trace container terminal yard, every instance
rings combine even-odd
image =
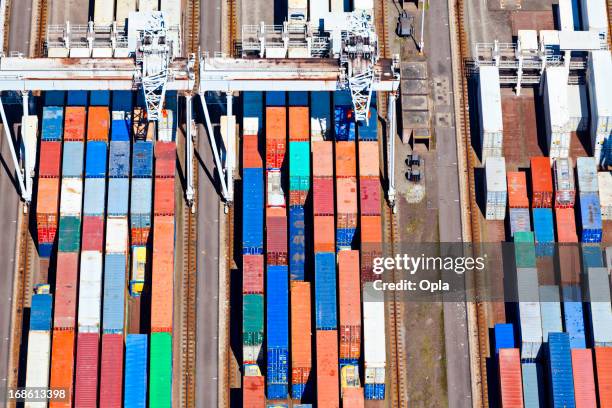
[[[612,407],[612,171],[612,60],[610,50],[610,3],[603,0],[462,0],[412,2],[397,0],[277,0],[273,1],[199,0],[9,0],[1,2],[0,109],[1,129],[0,226],[6,233],[0,244],[0,406],[59,407]],[[483,259],[484,273],[469,273],[435,295],[423,297],[397,287],[407,278],[397,259],[458,251],[463,259]],[[430,284],[444,285],[445,275],[439,270]]]

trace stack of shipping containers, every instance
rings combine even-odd
[[[242,259],[243,281],[242,285],[243,303],[243,315],[242,334],[244,379],[243,384],[243,400],[245,406],[262,406],[265,399],[264,380],[260,368],[264,331],[264,257],[263,252],[264,184],[263,162],[259,150],[259,137],[262,133],[263,119],[263,94],[259,92],[244,92],[243,97],[243,128],[242,183],[243,187],[242,220]]]
[[[553,245],[555,239],[552,208],[553,204],[553,183],[550,158],[546,157],[533,157],[531,160],[531,170],[532,192],[533,196],[532,201],[532,212],[534,231],[536,246],[536,254],[539,256],[553,256]]]
[[[602,239],[602,226],[601,207],[599,197],[599,191],[597,169],[597,163],[595,159],[591,157],[581,157],[577,159],[577,168],[579,195],[578,203],[580,208],[580,220],[579,224],[580,232],[580,241],[584,243],[591,244],[600,243]]]
[[[267,379],[267,399],[284,399],[288,397],[289,365],[289,308],[287,227],[286,201],[282,183],[282,168],[285,160],[287,133],[287,119],[286,96],[284,92],[267,92],[266,97],[266,132],[265,137],[266,145],[266,283],[267,306],[266,311]]]
[[[531,227],[529,205],[529,201],[527,193],[526,173],[518,171],[516,172],[507,172],[507,182],[510,228],[512,237],[517,232],[527,232],[531,231]]]
[[[51,342],[52,296],[48,293],[48,286],[45,286],[45,291],[41,286],[38,293],[33,295],[31,300],[29,333],[28,336],[28,342],[25,386],[29,388],[35,387],[46,388],[49,386],[49,370]]]

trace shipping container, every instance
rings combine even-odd
[[[561,313],[559,287],[555,285],[541,285],[539,288],[539,293],[540,307],[542,322],[542,327],[543,339],[547,339],[549,333],[558,332],[563,332],[563,327]]]
[[[498,363],[501,401],[501,407],[523,407],[523,396],[521,374],[521,362],[519,349],[513,348],[504,348],[499,351]]]
[[[37,203],[37,217],[38,239],[38,243],[53,243],[55,238],[58,224],[59,185],[59,178],[42,178],[38,180]]]
[[[514,332],[513,325],[509,323],[499,323],[494,325],[494,336],[495,342],[494,346],[495,350],[495,353],[498,353],[500,349],[515,349]]]
[[[285,207],[285,194],[282,187],[282,176],[281,171],[277,170],[267,171],[266,174],[267,183],[266,196],[267,197],[266,204],[268,208],[273,207]]]
[[[52,90],[44,92],[44,107],[53,106],[63,106],[65,103],[66,95],[66,91],[55,91]]]
[[[574,388],[575,404],[576,408],[597,407],[594,373],[592,351],[585,349],[571,349],[571,358],[573,378]]]
[[[43,109],[41,140],[46,141],[58,141],[62,140],[63,130],[63,108],[59,106],[45,106]]]
[[[527,194],[526,176],[525,172],[518,171],[514,172],[507,172],[508,197],[509,207],[512,208],[529,208],[529,202]]]
[[[83,106],[68,106],[65,108],[64,119],[64,130],[63,137],[64,141],[83,141],[85,136],[86,112],[86,108]]]
[[[336,177],[340,178],[343,177],[356,177],[356,144],[353,142],[336,142],[335,157]]]
[[[308,92],[304,91],[292,91],[288,93],[288,103],[290,107],[303,106],[308,106]],[[306,4],[306,1],[297,0],[298,4],[302,3]],[[306,6],[303,7],[306,8]]]
[[[612,401],[612,347],[594,347],[596,375],[598,398],[601,407],[609,408],[609,402]]]
[[[334,215],[334,180],[330,177],[313,177],[313,200],[314,214],[315,216],[330,215]]]
[[[89,141],[94,140],[107,141],[110,124],[110,113],[107,106],[93,106],[88,109],[87,134],[87,140]]]
[[[538,408],[546,406],[544,399],[543,381],[542,377],[541,368],[536,362],[523,362],[521,365],[522,372],[523,398],[525,408]]]
[[[273,106],[278,107],[284,107],[286,104],[286,93],[283,91],[268,91],[270,92],[266,92],[266,106],[269,107]]]
[[[305,249],[306,241],[304,215],[304,208],[301,206],[294,206],[289,209],[289,263],[291,280],[304,280],[305,270]]]
[[[352,177],[350,178],[342,178],[336,179],[336,185],[337,209],[338,217],[345,214],[357,215],[357,185],[356,178]],[[357,225],[351,222],[346,224],[346,226],[342,225],[344,227],[352,227]],[[338,225],[341,225],[340,220]],[[356,221],[356,215],[355,217],[355,223]]]
[[[378,244],[383,242],[382,237],[382,225],[381,216],[362,216],[360,220],[362,250],[364,245],[371,244]]]
[[[131,112],[133,109],[133,92],[128,90],[116,90],[112,92],[112,111],[122,111]]]
[[[481,140],[482,152],[481,158],[484,165],[491,151],[501,153],[501,149],[503,142],[503,129],[502,110],[499,71],[498,67],[494,66],[482,66],[479,70],[479,84],[478,99],[480,135]],[[494,157],[502,154],[493,153]]]
[[[149,225],[150,227],[150,218],[152,203],[152,178],[132,178],[130,209],[130,213],[132,218],[137,214],[148,215]],[[174,214],[174,191],[171,192],[171,199],[172,211],[167,212],[170,214]],[[156,189],[160,186],[165,179],[156,179]],[[156,198],[160,190],[156,191]],[[174,183],[171,178],[172,184],[172,190]],[[131,224],[134,226],[133,219]],[[140,225],[141,229],[144,226]],[[159,189],[163,191],[163,188]]]
[[[146,334],[127,334],[125,341],[125,365],[124,388],[124,398],[123,402],[125,407],[146,408],[147,375],[148,338]]]
[[[292,281],[291,286],[291,356],[292,378],[292,388],[291,395],[293,400],[301,400],[310,376],[312,365],[312,357],[311,344],[312,340],[311,315],[311,303],[310,299],[311,289],[309,282]]]
[[[266,327],[267,353],[267,393],[269,399],[285,399],[288,394],[288,374],[289,322],[288,313],[289,309],[288,292],[288,271],[287,266],[273,266],[267,266],[267,285],[266,289],[267,297]]]
[[[154,209],[154,215],[174,215],[175,211],[175,204],[174,200],[175,194],[175,185],[174,178],[161,178],[155,180]]]
[[[261,131],[263,126],[263,92],[242,92],[243,102],[243,135],[252,135],[257,136],[261,135]]]
[[[149,383],[149,407],[167,407],[171,406],[172,394],[172,335],[169,333],[151,333],[151,340]]]
[[[581,244],[582,254],[582,258],[583,270],[586,272],[587,269],[591,267],[604,267],[602,256],[601,248],[597,245],[589,245]]]
[[[286,149],[286,143],[284,139],[270,139],[270,138],[266,140],[266,169],[279,169],[283,167],[283,163],[285,159]]]
[[[599,199],[600,198],[602,220],[612,220],[612,173],[608,171],[598,172]]]
[[[569,72],[564,66],[553,66],[546,69],[545,82],[543,93],[544,111],[547,144],[549,152],[548,156],[552,158],[564,158],[568,157],[569,153],[571,130],[569,119],[568,96],[568,89],[567,87]]]
[[[581,236],[580,238],[581,242],[592,243],[597,243],[602,241],[602,223],[601,210],[598,193],[581,193],[579,197],[580,203],[580,209],[581,221],[580,225],[581,229]]]
[[[53,303],[52,295],[48,294],[35,294],[32,295],[30,311],[30,331],[50,331],[51,329],[52,301]]]
[[[358,146],[359,150],[359,177],[379,177],[380,173],[379,164],[379,153],[378,146],[377,142],[360,141]]]
[[[532,208],[547,208],[552,206],[552,201],[553,185],[550,164],[550,159],[546,157],[531,157],[531,172],[532,194]]]
[[[111,141],[129,141],[132,126],[131,119],[131,111],[127,112],[121,111],[113,111],[111,114]]]
[[[102,216],[105,214],[106,192],[106,180],[103,178],[85,178],[85,191],[83,203],[83,214],[89,216]]]
[[[586,348],[585,331],[582,298],[582,288],[578,285],[562,286],[563,303],[564,331],[568,333],[570,337],[570,348],[575,349],[582,348]]]
[[[155,177],[174,177],[175,173],[176,151],[176,143],[167,143],[157,142],[155,145]]]
[[[561,283],[564,285],[571,285],[578,284],[580,280],[579,275],[581,272],[581,264],[580,266],[581,258],[579,252],[580,247],[578,245],[561,243],[557,246],[558,252],[558,261]]]
[[[333,154],[333,146],[331,142],[325,142],[322,141],[318,142],[313,142],[312,145],[313,168],[312,172],[314,177],[333,177],[334,173],[333,164],[334,159]]]
[[[263,408],[267,405],[265,403],[265,399],[264,384],[265,380],[263,376],[244,376],[243,381],[243,406],[251,407],[256,408]]]
[[[124,328],[124,312],[125,306],[124,302],[125,294],[126,270],[126,258],[125,254],[108,253],[105,256],[104,276],[103,325],[104,333],[122,333]]]
[[[62,149],[61,142],[53,141],[42,141],[40,144],[40,157],[39,161],[38,174],[40,178],[55,177],[59,177],[60,175],[61,149]]]
[[[317,350],[316,354],[317,372],[317,396],[318,406],[322,407],[339,408],[339,389],[338,366],[338,335],[336,330],[316,330],[316,342]]]
[[[378,134],[378,113],[375,107],[371,106],[368,115],[367,121],[362,121],[358,123],[358,136],[360,141],[376,141]]]
[[[144,141],[140,142],[133,143],[132,171],[132,178],[148,178],[152,177],[153,143],[148,141]]]
[[[73,216],[60,216],[59,228],[58,251],[61,252],[79,252],[81,219],[79,217]]]
[[[520,232],[527,232],[531,231],[530,212],[528,208],[509,208],[509,215],[511,231],[511,234],[513,237],[515,233]]]
[[[287,216],[272,216],[268,215],[266,218],[266,243],[267,263],[270,265],[287,265]]]
[[[257,135],[246,135],[246,133],[243,137],[243,168],[262,168],[263,164],[261,156],[259,152],[258,139]]]
[[[542,344],[543,338],[541,321],[542,321],[539,301],[538,280],[537,269],[533,267],[531,268],[517,268],[517,278],[519,322],[519,330],[521,341],[521,356],[522,360],[530,361],[537,358]]]
[[[100,378],[100,384],[99,403],[100,407],[121,408],[122,399],[123,371],[123,367],[124,339],[123,334],[102,334],[102,341],[101,363]]]
[[[336,266],[334,253],[315,253],[315,295],[316,327],[317,330],[337,330],[336,294]]]
[[[130,180],[127,178],[110,178],[108,184],[108,193],[107,212],[109,216],[126,216],[128,213],[128,208],[130,189],[129,184]]]
[[[266,139],[272,139],[281,140],[285,141],[287,137],[287,109],[283,107],[266,107]]]
[[[329,139],[330,135],[330,130],[332,123],[331,117],[330,96],[330,92],[311,92],[310,130],[312,141],[320,141]],[[313,5],[311,3],[311,21],[318,21],[312,14],[312,9]]]
[[[503,157],[492,157],[485,163],[485,196],[486,205],[485,218],[488,220],[504,220],[506,211],[507,191],[506,179],[505,160]]]
[[[334,108],[334,125],[335,137],[336,141],[355,141],[355,122],[353,116],[353,110],[352,106],[337,106],[337,104]]]
[[[43,331],[39,331],[31,329],[28,335],[27,343],[28,341],[27,353],[25,386],[29,388],[34,387],[49,388],[49,371],[51,352],[51,334],[49,329]]]
[[[242,357],[244,366],[255,365],[259,376],[259,367],[257,365],[263,357],[261,354],[264,334],[264,296],[261,294],[248,294],[243,296],[242,325]]]
[[[314,216],[314,247],[315,253],[320,252],[335,252],[335,233],[334,216]]]
[[[152,331],[172,331],[173,313],[173,302],[174,258],[174,217],[170,216],[156,216],[154,219],[153,246],[153,250],[152,277],[151,303],[152,307],[151,314],[151,325]]]
[[[109,169],[109,177],[114,178],[126,178],[130,176],[130,141],[111,141],[110,146]]]
[[[108,106],[110,103],[110,91],[106,90],[93,90],[91,91],[90,92],[90,103],[88,103],[92,106]]]
[[[575,222],[574,209],[572,208],[556,208],[555,213],[557,229],[557,242],[562,243],[577,243],[578,241]]]
[[[264,228],[263,223],[264,214],[263,181],[263,171],[261,168],[255,169],[245,168],[243,171],[243,196],[250,198],[243,200],[242,222],[243,254],[259,254],[263,253],[263,232]]]
[[[75,373],[75,406],[87,408],[88,407],[97,408],[98,362],[99,333],[85,333],[79,332],[77,338],[76,364]]]
[[[130,294],[133,296],[138,297],[142,292],[145,280],[147,256],[147,250],[146,246],[135,246],[133,243],[132,248],[132,254],[131,261],[132,265],[131,274],[129,285]]]
[[[289,166],[290,186],[290,190],[310,190],[310,142],[289,142]]]
[[[574,407],[574,388],[572,370],[572,362],[570,349],[569,336],[567,333],[550,333],[548,340],[548,375],[550,392],[549,397],[550,403],[552,407]]]
[[[73,392],[75,345],[75,332],[72,330],[60,330],[54,329],[53,333],[51,355],[51,366],[49,387],[53,389],[64,389],[66,393],[67,398],[60,402],[50,402],[49,407],[71,407],[73,399]]]
[[[578,178],[578,186],[580,194],[591,192],[598,192],[597,164],[593,157],[578,157],[576,161],[577,174]]]
[[[559,158],[554,161],[554,167],[555,197],[555,208],[570,208],[574,206],[575,200],[575,187],[573,169],[573,164],[571,158]]]
[[[582,84],[578,85],[568,85],[568,112],[570,120],[570,127],[571,131],[582,132],[586,131],[588,128],[589,117],[588,98],[586,84]]]
[[[93,10],[94,18],[94,23],[97,25],[109,25],[113,23],[114,19],[114,7],[109,7],[108,4],[101,1],[97,1],[99,2],[94,2],[94,12]]]
[[[597,163],[602,163],[609,153],[610,147],[608,146],[612,129],[612,100],[610,94],[612,83],[608,73],[612,70],[612,58],[609,50],[596,50],[589,52],[587,71],[587,84],[589,91],[589,103],[591,112],[590,129],[592,155]],[[600,31],[602,36],[607,36],[608,26],[605,0],[589,0],[587,5],[583,5],[582,13],[583,17],[583,25],[591,29]],[[601,20],[595,28],[591,20],[594,15]]]
[[[165,142],[169,143],[174,142],[176,133],[176,122],[174,119],[176,116],[174,111],[167,109],[163,109],[161,116],[158,121],[158,132],[157,141]]]
[[[289,117],[289,141],[309,141],[310,134],[309,125],[309,108],[305,106],[291,106],[288,113]],[[307,95],[306,97],[306,105],[307,105]],[[290,94],[290,103],[291,101],[291,93]]]
[[[384,296],[383,292],[374,289],[373,283],[369,282],[363,284],[363,319],[365,379],[364,390],[366,400],[385,400],[385,384],[386,380],[385,370],[386,364],[385,309]]]
[[[339,337],[340,335],[339,358],[342,360],[359,360],[361,347],[361,308],[359,251],[352,250],[338,252],[338,266],[339,322]]]
[[[80,216],[81,212],[83,187],[83,182],[81,178],[62,178],[60,209],[60,214],[63,216],[73,215],[74,216]]]
[[[264,294],[263,281],[264,283],[263,274],[263,270],[264,260],[262,255],[243,255],[242,259],[243,273],[243,294]]]
[[[102,253],[99,249],[98,251],[81,251],[80,265],[78,303],[78,328],[79,332],[85,332],[98,333],[100,329],[100,320],[102,277]]]
[[[84,146],[83,142],[70,141],[72,142],[65,142],[63,148],[62,177],[83,177],[84,150]]]
[[[612,312],[610,302],[610,293],[609,278],[606,267],[590,267],[587,271],[587,291],[588,295],[587,302],[591,339],[591,344],[596,347],[608,347],[612,346]]]
[[[102,141],[88,141],[86,147],[86,159],[85,176],[88,178],[103,178],[106,176],[107,158],[107,143]]]
[[[533,208],[533,223],[536,246],[536,256],[552,256],[554,252],[555,233],[554,230],[552,209],[548,208]]]

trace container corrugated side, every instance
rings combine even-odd
[[[176,153],[176,144],[173,142],[156,142],[154,152],[155,160],[155,177],[174,177],[175,173]]]
[[[289,106],[293,107],[298,106],[308,106],[308,91],[292,91],[288,93],[288,102]],[[307,1],[303,1],[292,2],[288,2],[290,3],[289,8],[306,8]],[[298,6],[296,7],[293,6],[297,3]]]
[[[90,91],[90,105],[95,106],[108,106],[110,103],[110,91],[106,90],[94,90]]]
[[[523,397],[521,375],[520,354],[519,349],[513,348],[499,349],[498,359],[499,377],[500,384],[501,404],[502,407],[523,407]]]
[[[336,184],[337,212],[339,217],[344,214],[351,215],[355,215],[355,219],[356,221],[357,207],[357,179],[353,177],[351,178],[336,178]],[[350,227],[355,226],[355,223],[347,223],[345,227]],[[340,219],[338,225],[342,225]]]
[[[69,329],[74,329],[76,320],[77,286],[78,253],[73,252],[67,253],[58,253],[57,258],[54,306],[54,317],[53,324],[54,328]]]
[[[362,250],[372,247],[376,246],[371,244],[379,244],[383,242],[382,237],[382,225],[381,216],[362,216],[360,219],[361,232],[361,236]]]
[[[587,271],[587,285],[589,316],[590,331],[592,343],[596,346],[612,346],[612,312],[610,304],[610,293],[609,278],[606,267],[590,267]]]
[[[335,155],[335,159],[336,177],[356,177],[356,146],[355,142],[336,142]]]
[[[263,376],[245,376],[243,379],[243,406],[246,406],[256,408],[261,408],[265,407],[265,397],[264,386],[265,380]]]
[[[313,161],[313,166],[312,171],[313,177],[333,177],[334,173],[334,165],[333,146],[331,141],[318,141],[311,144],[312,153],[312,157],[317,159]]]
[[[255,364],[259,361],[260,357],[261,346],[263,342],[264,332],[264,296],[261,294],[245,294],[242,299],[243,303],[242,330],[242,341],[243,349],[246,353],[243,352],[243,364]]]
[[[311,92],[310,130],[312,141],[328,139],[332,124],[331,115],[330,94],[327,92]],[[315,21],[312,17],[311,15],[311,21]]]
[[[105,214],[106,192],[106,180],[103,178],[85,178],[85,191],[83,203],[83,214],[89,216],[102,216]]]
[[[67,397],[63,402],[50,402],[49,407],[68,407],[72,406],[73,396],[73,390],[75,350],[75,332],[71,330],[53,330],[51,356],[51,366],[49,387],[57,389],[65,389]]]
[[[30,331],[47,331],[51,330],[52,303],[53,303],[52,295],[48,294],[34,294],[32,297],[30,311]]]
[[[579,348],[586,348],[584,317],[582,298],[582,288],[578,285],[569,285],[562,288],[563,302],[564,331],[568,333],[570,337],[570,346],[572,349]]]
[[[591,267],[604,267],[601,248],[597,245],[587,244],[581,244],[582,254],[582,263],[585,270]]]
[[[539,302],[538,277],[536,268],[517,268],[517,280],[519,316],[519,323],[521,342],[521,359],[526,360],[535,359],[538,355],[543,341],[541,312]]]
[[[275,139],[286,140],[287,136],[287,109],[283,107],[266,107],[266,139]]]
[[[114,178],[127,178],[130,174],[130,141],[110,141],[109,168],[109,177]]]
[[[112,103],[111,107],[113,111],[133,111],[133,92],[128,90],[113,90],[112,93]]]
[[[28,335],[28,343],[26,365],[26,370],[25,387],[42,387],[47,388],[49,385],[49,369],[51,353],[51,333],[49,330],[45,331],[39,331],[31,330]]]
[[[58,106],[45,106],[43,109],[41,139],[47,141],[57,141],[62,140],[63,130],[63,108]]]
[[[335,231],[334,216],[318,216],[314,215],[314,247],[315,253],[320,252],[335,252]]]
[[[292,106],[288,108],[289,132],[289,141],[308,141],[310,136],[309,121],[309,108],[306,106]]]
[[[532,362],[525,362],[521,364],[522,374],[524,408],[538,408],[545,406],[543,385],[542,376],[542,370],[538,363]]]
[[[559,287],[555,285],[541,285],[539,288],[540,310],[541,310],[542,326],[543,339],[547,339],[549,333],[556,332],[562,332],[563,330],[560,301]]]
[[[263,255],[243,255],[242,259],[243,273],[243,286],[242,290],[243,294],[257,293],[261,294],[264,292],[263,281],[264,283],[263,274],[264,262]]]
[[[131,111],[127,112],[119,111],[113,111],[111,114],[111,141],[129,141],[132,128],[131,115]]]
[[[578,237],[576,233],[576,226],[575,222],[574,209],[570,208],[557,208],[555,211],[556,222],[557,228],[557,242],[562,243],[578,243]]]
[[[328,215],[333,216],[335,211],[334,193],[334,179],[330,177],[313,177],[313,210],[315,216]]]
[[[66,142],[68,140],[77,141],[83,141],[85,135],[86,113],[86,108],[81,106],[68,106],[65,108],[64,119],[64,131],[63,138]]]
[[[59,193],[60,186],[59,183],[60,179],[56,178],[40,178],[38,182],[37,201],[36,216],[38,232],[38,243],[53,243],[55,239],[56,233],[58,226],[58,215]]]
[[[510,323],[499,323],[494,325],[495,352],[497,353],[500,349],[505,348],[512,349],[515,347],[513,325]]]
[[[103,178],[106,176],[107,160],[107,153],[108,147],[106,142],[100,141],[88,141],[86,144],[86,153],[85,176],[88,178]]]
[[[288,278],[288,270],[286,266],[267,266],[267,286],[266,290],[267,296],[266,328],[267,352],[267,393],[269,399],[285,399],[288,393],[288,376],[289,323]]]
[[[78,252],[80,245],[80,233],[81,221],[79,217],[75,216],[61,216],[59,224],[58,252],[62,252],[66,253],[73,252]]]
[[[163,331],[172,331],[173,313],[173,302],[174,262],[174,242],[175,238],[174,225],[174,217],[170,216],[157,216],[154,218],[153,245],[153,253],[157,255],[153,257],[152,271],[151,308],[151,325],[152,331],[158,332]]]
[[[598,172],[599,195],[601,208],[602,220],[612,220],[612,173],[608,171]]]
[[[515,233],[520,232],[527,232],[531,231],[531,221],[530,212],[528,208],[509,208],[509,218],[511,230],[511,234],[513,237]]]
[[[518,171],[514,172],[507,172],[508,200],[510,208],[529,208],[529,200],[527,194],[527,189],[526,176],[525,172]]]
[[[108,216],[106,220],[106,240],[105,245],[106,253],[121,254],[127,254],[129,232],[127,216],[117,217],[112,217]]]
[[[576,165],[578,182],[578,186],[580,194],[590,192],[598,192],[597,164],[596,160],[592,157],[578,157],[576,160]]]
[[[315,253],[315,296],[316,330],[337,330],[336,294],[336,265],[334,253]]]
[[[106,141],[108,140],[108,136],[110,124],[110,113],[107,106],[93,106],[88,109],[87,134],[87,140],[97,140]]]
[[[598,398],[600,403],[605,402],[607,408],[609,407],[608,403],[612,400],[612,347],[595,347],[594,349]]]
[[[333,408],[339,408],[339,389],[338,366],[338,335],[336,330],[316,330],[316,341],[317,351],[316,355],[317,367],[317,396],[318,406]]]
[[[124,338],[122,334],[103,334],[102,339],[101,368],[100,373],[100,382],[99,405],[105,407],[120,408],[122,402],[123,368]]]
[[[146,407],[147,375],[148,337],[146,334],[128,334],[125,339],[125,365],[124,388],[124,406],[129,407],[142,408]]]
[[[550,392],[550,402],[552,407],[575,407],[571,355],[569,341],[569,335],[566,333],[550,333],[548,340],[548,373]]]
[[[104,228],[104,218],[101,214],[100,216],[83,216],[82,245],[82,251],[103,251],[103,239],[105,231]]]
[[[309,379],[312,366],[312,357],[311,344],[312,340],[311,315],[311,302],[310,298],[311,288],[309,282],[291,281],[291,356],[292,378],[292,389],[291,393],[293,399],[302,399],[307,383]]]
[[[258,139],[258,135],[248,135],[244,134],[243,137],[243,168],[263,168],[263,163],[262,158],[259,152]]]
[[[133,217],[136,214],[150,215],[152,206],[152,178],[132,178],[130,209],[130,213]],[[156,180],[156,188],[158,183],[161,180]],[[172,203],[172,208],[174,207],[173,202]],[[172,196],[172,201],[173,201],[174,196]]]
[[[60,213],[63,216],[71,215],[80,216],[82,203],[83,181],[81,178],[63,178],[61,188]]]
[[[60,177],[61,149],[62,149],[61,142],[55,141],[41,141],[40,146],[40,156],[38,170],[39,177],[43,178],[46,177]]]
[[[555,234],[554,230],[552,209],[548,208],[533,208],[532,213],[536,247],[536,256],[552,256],[554,253],[554,248],[553,244],[555,240]]]
[[[154,215],[174,215],[175,211],[175,178],[156,178],[155,182],[154,205]]]
[[[62,177],[83,177],[84,151],[84,143],[79,141],[70,141],[68,142],[64,142],[62,156],[63,156],[62,167]]]
[[[122,333],[124,328],[125,290],[127,260],[125,254],[119,254],[107,253],[105,256],[104,270],[103,315],[103,327],[104,333]]]
[[[580,209],[581,221],[580,225],[581,229],[581,236],[580,238],[581,242],[590,243],[597,243],[602,241],[602,225],[601,208],[598,193],[582,193],[579,198],[580,202]]]
[[[137,178],[141,178],[152,177],[153,173],[153,143],[148,141],[140,141],[133,144],[132,169],[132,177]]]
[[[57,91],[51,90],[44,92],[44,106],[62,106],[65,104],[66,96],[66,91]]]
[[[289,142],[289,178],[290,190],[310,190],[310,142]]]
[[[97,333],[78,333],[77,340],[75,379],[75,406],[82,407],[96,407],[97,399],[98,367],[98,356],[99,334]]]
[[[88,99],[88,91],[84,90],[72,90],[67,92],[67,105],[72,106],[86,106]]]
[[[289,263],[291,280],[304,280],[305,270],[305,253],[306,237],[305,226],[304,207],[300,206],[294,206],[289,209]]]
[[[554,174],[555,194],[555,208],[564,208],[573,207],[575,202],[575,185],[573,169],[573,161],[569,158],[557,158],[554,163],[553,174]]]
[[[545,207],[552,207],[552,202],[553,184],[550,163],[550,159],[547,157],[532,157],[531,160],[532,207],[536,208]]]
[[[281,139],[268,138],[266,141],[266,169],[278,169],[282,168],[285,160],[286,150],[287,148],[285,139]]]
[[[374,289],[372,282],[366,282],[363,286],[363,318],[365,381],[364,387],[365,397],[368,400],[381,400],[385,399],[386,365],[386,351],[385,322],[384,313],[385,315],[384,297],[383,293]]]
[[[265,93],[266,101],[266,106],[280,106],[284,107],[286,104],[286,95],[285,91],[269,91]]]
[[[360,201],[360,213],[364,215],[381,215],[381,188],[379,178],[365,178],[361,177],[359,181]]]
[[[572,349],[571,354],[572,368],[574,387],[574,392],[576,408],[581,408],[596,407],[597,403],[592,352],[591,350],[583,349]]]
[[[587,89],[586,84],[582,84],[578,85],[568,85],[568,107],[570,120],[571,130],[581,132],[588,129],[589,115]],[[579,24],[579,22],[575,22],[575,24]]]
[[[100,329],[101,294],[102,284],[102,267],[103,259],[101,251],[81,251],[79,282],[79,289],[78,326],[79,332],[93,332],[98,333]]]
[[[340,359],[349,360],[359,360],[361,347],[361,308],[359,251],[354,250],[338,252],[338,259],[339,313]]]
[[[150,407],[167,407],[171,406],[172,396],[172,336],[170,333],[151,333],[151,340],[149,383],[149,395]]]
[[[110,216],[124,216],[128,214],[128,207],[130,187],[129,186],[129,178],[111,178],[108,183],[108,193],[107,214]]]
[[[266,245],[267,263],[271,265],[287,265],[288,258],[287,227],[287,216],[266,216]]]
[[[242,222],[243,227],[242,231],[243,241],[242,245],[243,249],[243,254],[259,254],[263,253],[264,210],[263,183],[263,169],[243,169],[243,196],[250,198],[247,200],[243,200],[242,214],[243,219]]]

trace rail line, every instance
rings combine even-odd
[[[37,0],[38,4],[38,21],[35,22],[36,30],[37,30],[36,37],[36,42],[34,45],[34,49],[35,57],[43,57],[44,53],[45,42],[45,38],[48,20],[48,0]]]
[[[229,391],[231,384],[237,384],[241,380],[233,377],[237,374],[240,377],[240,373],[231,369],[230,362],[232,355],[229,345],[230,333],[230,310],[231,306],[229,302],[230,296],[231,274],[234,246],[234,206],[228,206],[226,217],[225,243],[227,251],[226,250],[225,270],[220,272],[225,273],[225,285],[220,289],[225,292],[218,297],[226,299],[226,307],[219,310],[219,313],[225,313],[225,316],[220,316],[219,320],[224,319],[223,325],[220,325],[220,329],[225,330],[223,336],[219,335],[219,339],[225,338],[227,341],[219,346],[223,353],[219,356],[219,364],[224,366],[222,368],[223,377],[221,380],[223,385],[221,393],[219,397],[219,407],[225,408],[230,406],[230,395]]]
[[[227,49],[231,57],[236,55],[236,47],[238,39],[238,9],[237,0],[226,0],[227,8],[228,30],[228,40]]]
[[[9,28],[10,26],[11,16],[12,0],[6,0],[3,10],[0,11],[4,13],[4,24],[5,24],[3,29],[4,31],[2,48],[2,52],[8,54],[10,30]]]

